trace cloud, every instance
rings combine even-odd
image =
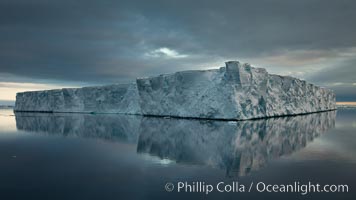
[[[171,58],[176,59],[180,58],[184,58],[188,57],[188,55],[182,54],[180,54],[176,51],[175,50],[164,47],[163,47],[161,48],[160,48],[153,50],[146,54],[146,56],[153,57],[158,58],[156,57]]]
[[[121,0],[95,1],[97,0],[62,1],[26,0],[2,0],[0,6],[0,78],[10,82],[19,81],[68,84],[76,81],[73,85],[96,84],[133,81],[137,77],[165,73],[189,69],[202,69],[222,66],[225,60],[241,60],[257,66],[266,67],[269,72],[295,76],[319,83],[345,83],[345,78],[350,82],[350,74],[354,72],[353,68],[356,44],[354,20],[356,16],[356,2],[345,0],[336,1],[328,0],[313,0],[287,1],[283,0],[261,1],[254,0],[246,1],[238,0],[215,1],[211,0],[183,1],[155,0],[151,1]],[[3,74],[10,74],[14,79],[8,80]]]
[[[305,76],[307,80],[316,84],[330,88],[334,90],[338,101],[356,101],[356,76],[355,78],[356,70],[356,54],[347,53],[344,57],[341,56],[336,59],[324,67],[310,74]]]
[[[325,85],[353,85],[356,81],[356,75],[355,77],[356,71],[356,52],[355,54],[352,58],[341,60],[339,60],[330,64],[324,68],[323,68],[308,76],[307,75],[307,79],[312,80],[317,83],[319,83]]]

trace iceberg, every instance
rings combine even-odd
[[[325,89],[292,77],[268,74],[266,70],[262,68],[255,68],[246,63],[242,64],[237,61],[226,62],[226,66],[219,69],[207,70],[198,70],[178,72],[173,74],[161,75],[156,77],[142,78],[137,79],[137,86],[139,91],[141,111],[143,115],[164,116],[191,118],[221,119],[232,120],[240,120],[280,116],[286,116],[332,110],[336,109],[335,102],[335,95],[331,90]]]
[[[242,120],[282,116],[287,116],[333,110],[336,109],[334,93],[328,89],[316,86],[303,80],[287,76],[281,76],[267,73],[266,69],[253,67],[248,63],[243,64],[237,61],[228,61],[225,66],[218,69],[182,71],[171,74],[166,74],[153,77],[137,78],[136,83],[128,84],[119,84],[106,86],[90,87],[18,93],[16,98],[15,111],[54,112],[117,113],[151,116],[232,120]]]

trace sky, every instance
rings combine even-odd
[[[59,88],[132,82],[136,77],[149,76],[184,70],[217,68],[223,66],[225,61],[236,60],[249,63],[253,66],[266,68],[269,73],[292,76],[306,80],[317,85],[334,89],[338,101],[356,101],[356,1],[338,0],[300,0],[296,1],[278,0],[239,0],[229,1],[219,0],[191,1],[179,0],[174,1],[166,0],[157,1],[115,0],[63,0],[59,1],[41,0],[0,0],[0,103],[7,104],[14,101],[16,92]]]

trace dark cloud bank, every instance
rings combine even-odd
[[[356,100],[355,80],[356,68],[356,28],[354,24],[356,5],[355,1],[300,0],[296,1],[275,0],[267,1],[210,1],[171,1],[167,0],[157,1],[99,1],[87,0],[83,1],[4,0],[0,2],[0,75],[0,79],[9,81],[4,74],[18,77],[11,80],[21,82],[22,79],[55,81],[59,82],[78,81],[89,84],[99,84],[130,81],[137,77],[205,67],[219,67],[225,59],[240,59],[269,68],[270,62],[265,61],[272,59],[277,71],[303,71],[301,77],[318,84],[328,86],[336,90],[339,100]],[[278,59],[282,55],[284,60]]]

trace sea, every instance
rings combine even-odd
[[[108,199],[118,200],[143,199],[284,199],[355,199],[356,193],[356,106],[344,105],[333,111],[288,117],[241,121],[191,120],[183,119],[147,117],[132,115],[106,114],[80,114],[15,112],[10,108],[0,109],[0,199],[40,200],[45,199],[71,200]]]

